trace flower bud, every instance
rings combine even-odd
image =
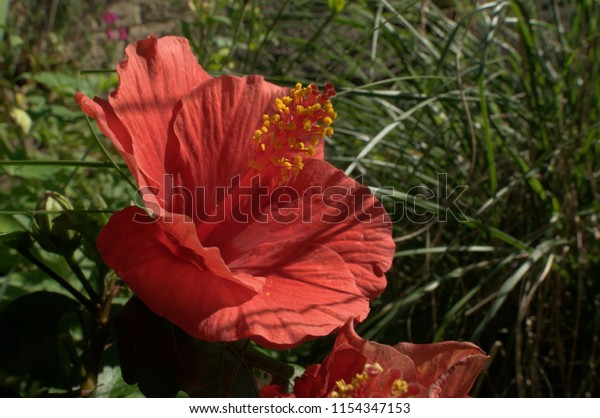
[[[73,210],[73,206],[66,197],[56,192],[47,191],[37,205],[32,228],[35,237],[42,248],[47,251],[63,255],[71,254],[79,245],[80,241],[80,237],[78,233],[67,229],[63,226],[57,226],[55,222],[56,218],[60,216],[62,212]]]

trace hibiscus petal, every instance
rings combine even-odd
[[[89,116],[95,119],[102,133],[106,136],[110,138],[130,170],[140,188],[148,206],[156,210],[157,214],[161,212],[158,208],[163,204],[154,193],[149,193],[150,190],[160,190],[160,185],[153,179],[147,176],[144,171],[140,170],[133,152],[132,139],[127,128],[116,115],[111,105],[106,101],[100,98],[96,97],[92,100],[80,92],[77,92],[75,96],[76,101],[84,112]]]
[[[341,380],[349,382],[358,374],[362,372],[367,359],[366,357],[353,347],[346,345],[338,347],[327,356],[321,365],[313,365],[308,367],[302,376],[296,379],[294,386],[294,393],[297,398],[320,398],[327,397],[335,387],[336,383]]]
[[[133,156],[133,150],[131,142],[131,137],[127,129],[118,118],[115,114],[114,111],[108,102],[96,96],[93,100],[78,91],[75,96],[76,101],[84,113],[96,120],[98,126],[103,134],[111,139],[113,143],[127,164],[132,173],[137,173],[137,164]]]
[[[249,338],[266,347],[283,349],[293,347],[307,340],[330,333],[355,317],[365,318],[369,310],[369,300],[361,294],[343,260],[333,251],[322,245],[290,241],[286,244],[263,244],[255,246],[253,250],[254,258],[246,257],[244,261],[247,270],[266,278],[265,286],[255,297],[240,306],[223,309],[215,313],[197,327],[201,338],[210,340],[227,341]],[[230,266],[233,272],[237,270]]]
[[[294,382],[292,394],[289,396],[294,397],[304,398],[323,397],[326,393],[326,388],[325,383],[327,379],[326,373],[320,364],[315,364],[307,367],[302,375],[296,378]],[[267,393],[263,394],[261,391],[261,397],[269,397]],[[278,385],[270,385],[274,387]]]
[[[419,381],[426,387],[436,383],[441,391],[440,395],[445,397],[466,396],[489,357],[477,346],[468,342],[447,341],[433,344],[421,344],[399,343],[394,348],[413,359],[419,375]]]
[[[337,345],[335,350],[326,358],[322,364],[322,368],[327,372],[322,373],[321,380],[326,388],[325,392],[315,392],[313,397],[321,397],[328,396],[335,387],[337,382],[343,380],[350,383],[354,377],[363,371],[365,364],[369,362],[368,358],[362,353],[355,348],[349,345]]]
[[[115,270],[136,294],[155,313],[166,318],[192,335],[196,333],[197,324],[216,311],[228,307],[240,305],[254,297],[264,284],[264,278],[231,273],[221,258],[218,249],[202,247],[196,237],[194,224],[188,219],[175,215],[167,222],[150,218],[143,209],[136,207],[129,207],[114,214],[107,225],[101,231],[97,241],[98,248],[106,263]]]
[[[210,77],[198,64],[185,38],[175,37],[165,37],[158,39],[153,35],[146,39],[130,45],[126,49],[127,60],[120,63],[117,68],[120,81],[118,89],[111,94],[109,101],[117,116],[128,129],[133,141],[133,152],[142,170],[161,184],[164,171],[169,128],[176,105],[184,95],[191,91]]]
[[[255,212],[246,223],[231,219],[217,226],[212,234],[203,242],[220,248],[225,260],[240,270],[244,270],[244,256],[253,250],[256,245],[268,243],[282,245],[289,240],[325,245],[341,257],[352,274],[355,282],[363,295],[372,299],[382,292],[386,284],[384,273],[389,269],[395,248],[388,215],[383,208],[367,189],[327,162],[315,159],[308,159],[303,170],[286,186],[274,190],[262,209],[265,218],[259,221]],[[302,252],[301,245],[295,252]]]
[[[119,87],[111,95],[108,102],[98,98],[93,101],[81,93],[77,93],[76,100],[84,112],[96,120],[102,132],[111,139],[129,167],[138,184],[142,188],[149,187],[155,195],[164,189],[164,177],[167,149],[174,140],[169,134],[172,118],[180,106],[180,99],[210,77],[198,64],[185,38],[151,36],[146,39],[130,45],[126,48],[127,59],[118,65]],[[159,198],[158,203],[163,206],[163,201]]]
[[[467,397],[467,396],[476,380],[489,358],[488,356],[482,355],[472,355],[461,359],[445,372],[430,386],[429,393],[429,397]]]
[[[394,347],[369,341],[362,338],[355,331],[351,320],[343,328],[338,335],[334,347],[334,351],[349,344],[366,357],[368,363],[372,364],[377,363],[385,369],[393,368],[399,370],[402,374],[402,379],[409,381],[416,381],[417,375],[417,371],[414,363],[410,357],[404,353],[399,351]]]
[[[250,161],[256,158],[257,146],[252,139],[252,134],[262,123],[262,115],[274,111],[275,98],[285,95],[290,90],[267,82],[260,76],[253,75],[246,77],[220,76],[204,83],[182,99],[182,106],[174,121],[174,132],[178,142],[174,143],[167,156],[168,172],[176,174],[175,183],[191,190],[201,187],[205,193],[201,200],[195,202],[198,210],[209,210],[215,206],[217,187],[225,188],[231,185],[234,177],[247,172]]]
[[[287,398],[294,397],[296,396],[285,393],[279,385],[268,385],[262,387],[260,391],[260,398]]]
[[[314,217],[328,217],[327,223],[323,222],[320,229],[318,224],[313,232],[319,237],[317,241],[329,247],[342,257],[355,277],[357,284],[366,296],[372,299],[379,295],[386,286],[385,272],[391,267],[395,246],[392,236],[392,225],[388,214],[379,202],[370,192],[368,188],[363,186],[326,162],[317,160],[308,160],[305,165],[306,174],[311,173],[311,177],[299,174],[291,185],[297,189],[305,191],[315,184],[322,184],[326,203],[330,199],[329,204],[312,200]],[[342,209],[339,216],[331,216],[330,204]],[[317,183],[317,177],[321,177],[321,183]],[[322,182],[325,176],[326,182]]]

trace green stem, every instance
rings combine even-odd
[[[98,376],[100,372],[102,356],[109,333],[106,324],[103,324],[100,318],[97,317],[92,331],[88,349],[85,377],[81,389],[81,397],[89,397],[93,395],[97,387]]]
[[[261,52],[271,33],[281,17],[283,13],[289,2],[289,0],[285,0],[282,4],[277,13],[275,17],[268,28],[254,56],[252,66],[252,70],[256,69],[259,56]]]
[[[280,73],[284,74],[288,74],[296,63],[300,62],[303,57],[307,51],[311,48],[315,48],[315,42],[321,34],[327,25],[331,23],[337,14],[332,12],[323,23],[317,30],[309,40],[305,43],[303,47],[293,60],[288,61],[288,67]]]
[[[65,160],[0,160],[0,166],[39,166],[62,167],[77,167],[100,168],[126,168],[126,165],[122,163],[110,163],[98,161]]]
[[[110,162],[121,176],[124,179],[135,189],[137,189],[137,187],[120,167],[116,161],[112,157],[103,144],[96,132],[93,128],[90,119],[88,115],[85,115],[86,122],[93,136],[96,143],[104,155]]]
[[[249,345],[249,341],[250,340],[246,339],[239,355],[238,359],[230,376],[227,384],[225,393],[225,397],[230,397],[232,388],[234,384],[245,355],[248,349]]]
[[[243,4],[241,13],[238,19],[234,28],[234,32],[232,36],[230,49],[226,59],[226,64],[230,62],[232,58],[234,50],[236,46],[239,34],[240,29],[242,25],[246,13],[247,7],[247,1],[244,1]]]
[[[90,300],[88,299],[63,278],[40,260],[35,257],[28,249],[19,249],[18,251],[28,260],[53,279],[66,290],[92,313],[98,311],[98,307]]]
[[[90,283],[85,276],[78,263],[73,259],[73,254],[64,257],[68,264],[71,269],[77,277],[88,294],[91,300],[95,302],[100,302],[100,298],[93,288]]]
[[[93,395],[97,387],[98,378],[102,365],[102,356],[105,350],[106,343],[110,334],[111,323],[110,322],[110,311],[113,299],[120,289],[120,286],[112,285],[102,300],[102,304],[95,319],[89,342],[84,380],[81,389],[81,397],[89,397]]]

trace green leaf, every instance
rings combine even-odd
[[[25,249],[29,248],[32,244],[31,236],[28,232],[22,231],[16,231],[14,232],[4,233],[0,233],[0,244],[15,249]]]
[[[137,386],[128,384],[123,380],[121,371],[119,366],[112,367],[108,366],[105,366],[99,375],[98,380],[98,385],[95,396],[102,398],[104,397],[115,398],[143,397]]]
[[[328,6],[332,13],[335,14],[341,13],[345,7],[345,0],[328,0]]]
[[[75,313],[78,309],[79,304],[72,299],[62,294],[44,291],[40,291],[25,295],[9,304],[0,314],[0,338],[2,342],[0,346],[0,369],[23,377],[33,378],[48,387],[70,389],[78,383],[78,378],[70,362],[70,350],[72,342],[69,332],[70,320],[75,320],[74,316],[67,315]]]
[[[30,180],[54,180],[61,171],[65,169],[65,167],[59,166],[47,166],[42,163],[38,165],[37,164],[14,166],[8,166],[2,167],[9,175]]]
[[[57,117],[66,121],[75,121],[81,118],[81,111],[75,111],[70,109],[65,106],[61,105],[52,104],[48,106],[51,114]]]
[[[250,347],[246,350],[243,343],[211,343],[195,339],[174,325],[150,311],[138,298],[133,297],[126,305],[117,318],[115,326],[123,379],[130,384],[137,383],[142,393],[149,397],[175,397],[180,390],[193,397],[258,397],[260,385],[272,383],[288,386],[296,371],[292,366],[278,361]]]
[[[0,0],[0,41],[4,42],[3,38],[4,36],[4,28],[6,25],[8,18],[9,5],[10,1],[8,0]]]
[[[19,231],[23,229],[22,228],[20,224],[15,220],[13,216],[5,215],[0,215],[0,234],[11,232]]]
[[[480,338],[483,331],[490,321],[497,313],[506,300],[508,296],[526,275],[535,264],[549,253],[556,247],[568,243],[564,240],[549,240],[541,243],[530,253],[528,257],[504,282],[497,291],[496,295],[492,304],[485,316],[472,335],[472,340],[476,341]]]
[[[49,71],[47,72],[39,72],[32,75],[31,78],[37,82],[44,85],[56,93],[60,93],[66,96],[72,96],[78,91],[78,81],[76,77],[62,72]]]

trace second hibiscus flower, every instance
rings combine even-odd
[[[210,77],[197,63],[185,39],[173,37],[157,38],[153,36],[126,47],[127,60],[118,65],[120,84],[107,100],[77,94],[76,99],[84,112],[95,119],[102,132],[111,139],[137,181],[147,210],[131,206],[115,214],[100,234],[97,245],[103,257],[152,311],[170,320],[191,335],[207,341],[233,341],[247,337],[270,348],[286,348],[332,332],[351,319],[363,320],[369,312],[369,300],[383,292],[394,249],[388,215],[366,188],[323,160],[323,139],[333,133],[331,125],[337,116],[329,99],[336,93],[328,85],[322,93],[316,86],[285,88],[268,83],[260,76],[236,77],[232,76]]]
[[[489,358],[479,347],[467,342],[448,341],[431,344],[398,343],[394,347],[365,340],[359,337],[350,321],[339,333],[331,353],[319,364],[309,366],[301,377],[296,379],[293,392],[289,395],[276,385],[262,387],[261,397],[344,398],[393,398],[416,397],[466,397]]]

